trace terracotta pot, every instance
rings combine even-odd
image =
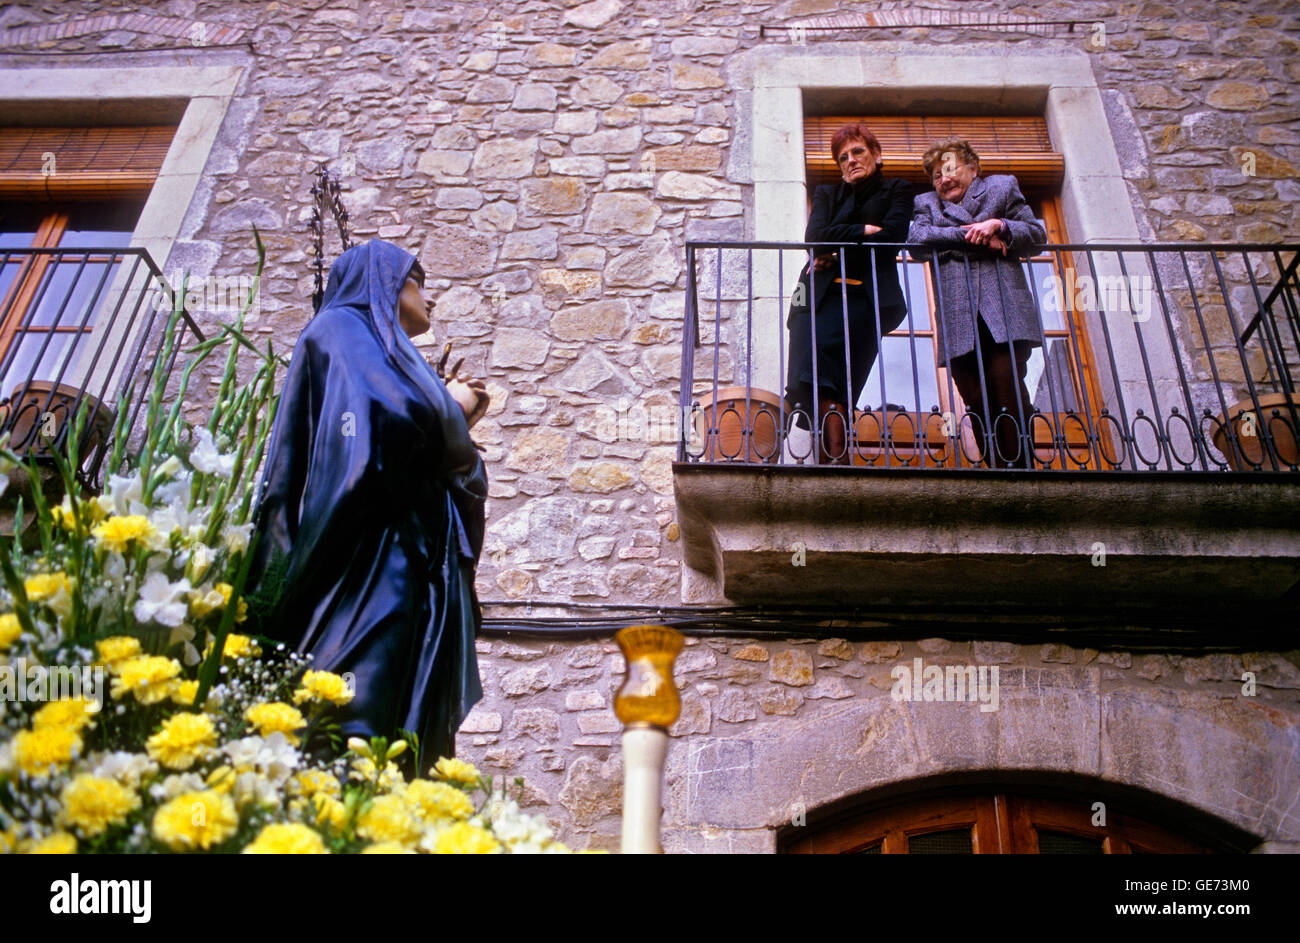
[[[10,446],[16,451],[24,450],[37,455],[49,455],[49,450],[40,417],[43,409],[48,411],[54,419],[53,442],[62,441],[64,427],[71,424],[74,403],[82,392],[74,386],[63,384],[56,385],[47,380],[34,380],[29,383],[20,383],[10,392],[10,400],[0,410],[0,424],[12,428]],[[112,432],[113,417],[110,411],[94,397],[87,393],[82,397],[90,402],[86,421],[78,451],[79,457],[83,459],[104,443]],[[16,399],[22,392],[25,385],[27,390],[20,400]]]
[[[1228,411],[1236,436],[1236,442],[1230,441],[1225,417],[1220,416],[1212,438],[1213,444],[1224,454],[1232,470],[1255,470],[1256,466],[1261,466],[1263,470],[1273,470],[1273,460],[1262,437],[1266,430],[1271,437],[1281,471],[1300,464],[1300,450],[1297,446],[1297,432],[1288,403],[1294,406],[1300,417],[1300,397],[1294,394],[1274,393],[1258,396],[1262,416],[1256,414],[1253,400],[1247,399],[1233,404]]]
[[[775,463],[781,458],[782,438],[780,433],[781,399],[775,394],[763,389],[736,386],[719,388],[713,398],[703,402],[696,418],[696,426],[700,437],[706,443],[702,461],[727,462]],[[714,419],[714,405],[718,413]],[[716,436],[713,427],[716,421]],[[743,442],[748,439],[748,448]]]

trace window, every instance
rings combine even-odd
[[[72,354],[94,332],[96,316],[122,263],[121,257],[108,253],[89,253],[83,250],[126,248],[142,205],[137,201],[96,202],[52,205],[0,203],[0,249],[6,253],[0,275],[0,390],[9,396],[27,377],[58,382],[67,376]],[[66,253],[16,254],[11,251],[28,248],[55,248],[73,250]]]
[[[1210,853],[1213,849],[1153,823],[1117,811],[1115,803],[1109,803],[1104,827],[1093,824],[1096,813],[1091,799],[1069,801],[1005,792],[993,792],[980,795],[952,796],[892,804],[869,812],[852,814],[834,824],[818,828],[793,830],[782,850],[787,853],[886,854],[1103,854]]]
[[[107,311],[118,314],[126,285],[139,285],[149,274],[141,269],[139,257],[112,251],[129,247],[143,207],[171,141],[173,127],[114,128],[0,128],[0,410],[16,447],[31,446],[35,424],[51,414],[62,424],[73,404],[83,398],[89,372],[115,357],[96,334],[110,327]],[[103,437],[112,413],[91,396]]]
[[[930,265],[900,255],[897,264],[910,318],[882,340],[881,351],[857,404],[855,464],[884,465],[887,442],[890,465],[956,466],[960,460],[948,434],[956,428],[962,435],[963,466],[979,453],[969,423],[959,421],[966,407],[945,369],[938,367],[939,341],[934,327],[935,295]],[[981,174],[1014,173],[1035,216],[1045,223],[1048,243],[1067,243],[1059,201],[1064,160],[1054,151],[1041,117],[984,117],[854,116],[805,117],[805,168],[809,194],[816,185],[841,180],[830,154],[830,139],[841,125],[860,121],[868,126],[881,144],[884,173],[910,181],[920,194],[931,188],[919,158],[929,144],[947,137],[965,137],[981,156]],[[1100,403],[1086,324],[1081,312],[1055,310],[1043,288],[1053,274],[1065,278],[1070,259],[1043,253],[1025,262],[1026,276],[1040,304],[1044,345],[1035,349],[1027,365],[1026,387],[1040,416],[1030,421],[1039,461],[1055,468],[1090,463],[1088,429]],[[1063,462],[1054,442],[1062,438],[1072,461]]]

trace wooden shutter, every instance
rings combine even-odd
[[[861,122],[866,125],[880,142],[885,175],[906,179],[924,190],[931,187],[930,181],[921,165],[921,157],[931,144],[952,137],[965,139],[979,155],[982,174],[1012,173],[1025,189],[1057,187],[1063,178],[1063,156],[1053,150],[1044,120],[1040,117],[985,117],[855,116],[841,115],[804,118],[806,174],[809,185],[838,182],[842,178],[830,152],[830,143],[835,132],[845,124]]]
[[[147,195],[163,163],[175,131],[174,126],[132,126],[128,127],[0,127],[0,199],[60,199],[93,200]]]

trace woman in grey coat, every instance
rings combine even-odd
[[[938,365],[948,367],[970,415],[985,464],[991,467],[1032,468],[1028,436],[1032,405],[1024,380],[1031,349],[1042,344],[1042,328],[1038,308],[1029,289],[1020,260],[1046,242],[1046,229],[1027,206],[1014,175],[979,176],[979,157],[965,140],[951,139],[931,145],[921,160],[936,189],[916,197],[908,241],[936,246]],[[995,455],[989,456],[985,430],[992,423]]]

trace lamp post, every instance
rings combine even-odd
[[[663,853],[659,838],[662,775],[668,740],[667,729],[679,716],[681,703],[672,675],[673,662],[685,642],[681,634],[667,626],[643,625],[623,628],[615,637],[626,659],[626,677],[615,698],[615,713],[625,726],[622,740],[624,757],[624,804],[622,842],[622,853]]]

